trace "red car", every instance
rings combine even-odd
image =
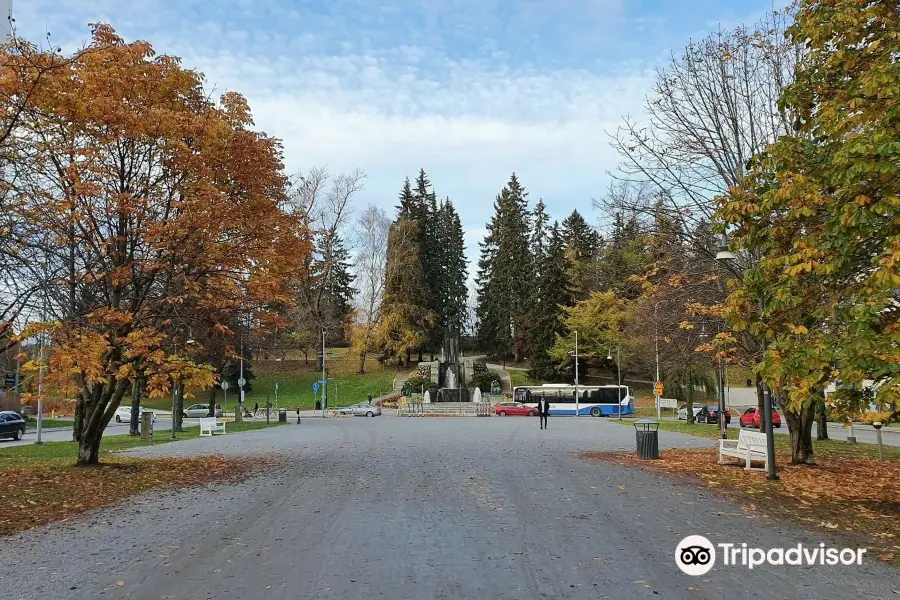
[[[760,428],[762,414],[757,407],[752,407],[742,413],[739,420],[741,427],[753,427]],[[772,411],[772,420],[773,424],[776,428],[780,428],[782,423],[780,414],[776,411]]]
[[[537,409],[517,402],[502,402],[504,403],[499,403],[494,406],[494,413],[500,416],[537,416]]]

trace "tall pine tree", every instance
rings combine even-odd
[[[560,365],[549,356],[548,352],[554,345],[557,335],[564,335],[565,327],[560,318],[561,306],[573,306],[575,298],[569,280],[570,263],[567,254],[564,234],[560,229],[557,222],[552,226],[546,251],[539,264],[539,274],[535,279],[535,287],[539,293],[535,295],[535,303],[532,308],[531,335],[533,358],[529,376],[535,379],[553,381],[559,379],[561,374]]]
[[[529,228],[527,205],[527,193],[514,173],[495,201],[495,213],[487,226],[488,235],[481,246],[478,279],[478,338],[483,348],[497,355],[505,357],[513,353],[517,362],[522,359],[528,345],[527,330],[532,262],[529,246]]]
[[[570,265],[569,278],[572,290],[577,299],[585,299],[595,287],[597,279],[597,260],[601,244],[601,238],[594,228],[590,226],[578,211],[574,210],[562,223],[561,232],[564,241],[566,254]]]
[[[440,281],[439,290],[440,304],[439,321],[442,333],[448,330],[462,331],[463,327],[468,291],[466,282],[468,277],[464,235],[460,219],[449,197],[440,205],[440,222],[438,244],[440,251]]]

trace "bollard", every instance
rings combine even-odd
[[[852,419],[847,422],[847,426],[849,430],[847,438],[847,441],[852,444],[856,444],[856,438],[854,434],[853,425]]]
[[[884,460],[883,444],[882,437],[882,431],[881,431],[883,424],[879,421],[877,421],[872,424],[876,431],[876,441],[878,449],[879,460]]]

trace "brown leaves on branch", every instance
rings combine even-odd
[[[228,483],[242,480],[265,468],[273,466],[276,462],[275,457],[258,457],[250,461],[213,455],[200,458],[184,459],[169,458],[152,460],[124,458],[107,458],[102,466],[87,468],[65,465],[40,465],[5,469],[0,478],[0,502],[5,507],[0,517],[0,537],[50,523],[69,520],[86,511],[106,506],[154,488],[177,488],[216,483]]]

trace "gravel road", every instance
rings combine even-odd
[[[478,599],[783,598],[900,598],[898,571],[869,557],[856,567],[717,567],[701,578],[682,574],[673,561],[676,543],[689,534],[705,535],[714,542],[743,542],[763,548],[842,543],[789,524],[751,519],[736,506],[672,478],[574,458],[572,451],[633,448],[633,429],[592,418],[552,418],[545,432],[530,418],[384,418],[304,419],[301,425],[166,444],[133,452],[145,456],[182,456],[214,451],[235,455],[284,454],[284,465],[242,483],[147,495],[129,503],[92,513],[73,523],[47,527],[3,540],[0,550],[0,598],[45,599],[129,598],[134,600],[183,599]],[[709,446],[715,441],[661,432],[661,446]]]

